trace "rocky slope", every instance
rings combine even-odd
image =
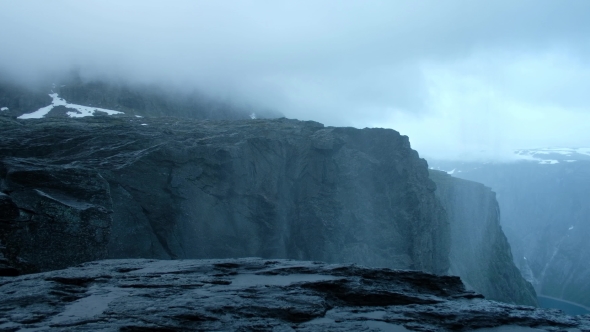
[[[453,176],[480,182],[492,188],[497,194],[502,214],[502,226],[511,245],[516,263],[525,278],[531,282],[539,295],[548,296],[581,304],[590,308],[590,266],[587,262],[590,255],[590,243],[587,239],[590,232],[590,161],[586,160],[589,149],[561,149],[519,151],[521,155],[531,156],[531,160],[512,163],[489,164],[436,162],[430,164],[450,171],[455,169]]]
[[[74,74],[51,83],[39,84],[27,87],[0,80],[0,115],[17,117],[32,113],[53,103],[50,94],[54,94],[68,103],[93,108],[106,109],[123,113],[129,116],[172,116],[197,119],[249,119],[252,115],[261,118],[275,118],[281,116],[279,112],[256,109],[256,114],[246,107],[241,107],[209,97],[196,91],[191,93],[183,93],[171,91],[155,85],[131,85],[119,82],[93,81],[84,81]],[[67,113],[73,111],[76,116],[82,116],[72,108],[62,105],[57,105],[44,117],[68,117]]]
[[[184,260],[180,261],[134,260],[110,260],[88,263],[70,269],[10,278],[0,276],[0,331],[36,330],[87,331],[363,331],[467,331],[483,328],[497,327],[492,331],[590,331],[590,316],[566,316],[557,311],[505,304],[484,300],[477,294],[465,290],[458,277],[438,276],[419,272],[364,268],[352,265],[328,265],[324,263],[277,260],[245,259],[226,260]]]
[[[489,188],[479,183],[455,178],[444,172],[434,170],[430,170],[430,176],[437,185],[436,192],[447,212],[451,227],[450,274],[459,275],[468,288],[476,289],[488,299],[511,303],[537,305],[537,297],[532,285],[523,278],[519,270],[514,264],[510,246],[500,226],[500,212],[495,193]]]
[[[104,258],[218,258],[251,256],[358,263],[365,265],[419,270],[444,274],[449,268],[449,228],[445,213],[434,194],[435,185],[428,177],[427,165],[410,146],[408,138],[392,130],[376,129],[326,128],[317,123],[292,120],[201,121],[173,118],[137,118],[116,116],[75,119],[55,118],[22,121],[0,116],[0,157],[0,189],[4,194],[3,202],[19,215],[11,214],[2,221],[0,239],[5,247],[3,254],[12,266],[24,272],[46,271]]]

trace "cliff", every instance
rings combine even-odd
[[[558,311],[506,304],[481,299],[481,295],[466,291],[458,277],[432,275],[415,271],[400,271],[299,261],[249,259],[225,260],[109,260],[88,263],[68,269],[12,278],[0,278],[0,329],[4,331],[29,330],[44,331],[332,331],[470,331],[495,327],[500,331],[590,331],[590,316],[566,316]]]
[[[273,120],[209,121],[170,118],[142,118],[115,116],[76,119],[54,118],[20,121],[0,116],[0,129],[4,138],[0,143],[0,189],[6,196],[3,200],[19,212],[2,221],[0,240],[4,245],[3,254],[11,265],[25,272],[54,270],[101,258],[218,258],[255,256],[269,258],[288,258],[348,263],[423,271],[444,274],[449,268],[449,228],[445,213],[434,193],[435,186],[428,176],[427,165],[410,146],[408,139],[393,130],[377,129],[327,128],[317,123],[283,119]]]
[[[590,254],[590,243],[587,239],[590,232],[590,161],[586,160],[589,156],[572,153],[564,155],[549,151],[541,153],[545,160],[524,161],[511,163],[467,164],[440,165],[451,169],[455,168],[463,172],[456,171],[454,175],[466,179],[480,182],[492,188],[498,195],[498,200],[502,213],[502,226],[511,245],[516,264],[525,278],[533,284],[539,296],[547,296],[573,302],[590,308],[590,266],[587,262]]]
[[[436,193],[447,212],[451,228],[450,274],[459,275],[468,288],[474,289],[481,293],[488,299],[511,303],[537,305],[537,297],[532,285],[523,278],[520,272],[513,262],[511,248],[500,225],[500,211],[495,193],[489,188],[479,183],[455,178],[444,172],[434,170],[430,170],[430,176],[437,186]]]

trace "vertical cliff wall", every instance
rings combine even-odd
[[[196,121],[167,118],[105,118],[88,119],[49,119],[25,121],[1,121],[3,139],[0,143],[1,168],[1,190],[19,210],[19,215],[7,221],[0,237],[5,246],[5,255],[13,264],[29,271],[55,269],[99,258],[147,257],[152,258],[216,258],[253,256],[339,262],[446,273],[449,267],[449,228],[445,213],[434,193],[435,186],[428,176],[427,165],[410,146],[408,138],[392,130],[378,129],[325,128],[319,123],[288,120]]]
[[[514,264],[510,246],[500,226],[500,212],[495,193],[489,188],[479,183],[452,177],[444,172],[430,170],[430,176],[435,182],[437,186],[436,193],[446,210],[451,227],[450,274],[459,275],[467,286],[483,294],[486,298],[511,303],[533,305],[537,305],[537,300],[535,292],[531,284],[522,277],[519,270]]]
[[[109,178],[113,194],[115,219],[128,222],[114,225],[110,249],[111,257],[151,256],[154,248],[159,248],[156,255],[173,258],[236,257],[252,256],[318,260],[330,262],[352,262],[366,265],[416,269],[443,274],[448,267],[448,245],[443,235],[447,222],[433,193],[434,186],[429,179],[425,164],[410,147],[407,138],[392,130],[340,128],[325,128],[317,123],[283,120],[198,125],[198,140],[170,143],[136,162],[125,166]],[[143,220],[140,224],[146,235],[139,240],[132,231],[130,216]],[[128,213],[129,208],[138,213]],[[143,240],[141,246],[134,245]]]
[[[556,159],[552,164],[535,161],[527,162],[453,165],[447,169],[456,168],[463,171],[455,175],[466,179],[480,182],[492,188],[498,195],[498,199],[502,212],[502,225],[511,244],[516,263],[527,280],[532,282],[538,294],[568,301],[590,307],[590,265],[588,261],[590,254],[590,242],[587,237],[590,232],[590,161],[584,160],[573,161],[577,156],[564,156],[557,162],[558,156],[546,154],[546,159]]]

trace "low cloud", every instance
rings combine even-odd
[[[0,41],[0,71],[12,79],[30,84],[77,68],[86,79],[112,79],[138,83],[156,83],[186,90],[198,89],[221,99],[280,111],[288,117],[315,120],[331,125],[389,127],[409,135],[413,145],[422,155],[444,158],[499,158],[514,148],[553,145],[590,146],[587,136],[589,115],[590,41],[589,1],[580,0],[561,3],[547,0],[497,1],[285,1],[152,1],[72,0],[38,1],[0,1]]]

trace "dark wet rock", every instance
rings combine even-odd
[[[466,290],[458,277],[440,276],[412,271],[367,268],[354,265],[330,265],[326,263],[246,258],[226,260],[111,260],[92,262],[68,269],[10,278],[0,278],[0,331],[34,330],[87,331],[211,331],[403,331],[407,330],[426,331],[465,331],[479,328],[505,326],[530,327],[552,331],[577,330],[586,331],[590,330],[590,316],[566,316],[557,311],[505,304],[482,299],[481,295]]]
[[[14,267],[4,255],[4,252],[6,248],[2,243],[0,240],[0,276],[16,276],[20,274],[20,273],[17,268]]]
[[[9,223],[15,220],[19,215],[19,208],[12,200],[9,196],[1,192],[0,193],[0,223]]]
[[[489,188],[479,183],[456,178],[444,172],[434,170],[430,170],[430,176],[437,185],[436,192],[447,212],[451,227],[450,273],[461,276],[462,280],[470,289],[474,289],[483,294],[488,299],[517,304],[538,305],[535,291],[532,285],[523,278],[520,272],[513,262],[511,248],[500,226],[500,211],[495,193]]]
[[[22,272],[48,271],[103,258],[219,258],[242,257],[288,258],[343,263],[358,263],[368,266],[413,269],[442,274],[448,272],[451,232],[446,213],[434,193],[436,186],[429,178],[426,164],[409,145],[408,138],[392,130],[377,129],[327,128],[318,123],[286,120],[202,121],[173,118],[105,117],[101,118],[0,121],[5,140],[0,143],[0,170],[1,188],[19,209],[19,215],[10,228],[0,232],[7,261]],[[517,275],[511,275],[509,265],[490,270],[481,262],[453,272],[459,274],[475,289],[497,300],[534,304],[512,294],[524,293]],[[507,276],[496,286],[492,285],[497,275]],[[468,278],[476,274],[480,284]],[[496,292],[488,292],[489,287],[498,287]],[[485,248],[481,252],[497,254]]]
[[[6,82],[0,79],[0,107],[5,107],[9,110],[0,111],[0,118],[9,116],[10,117],[16,117],[28,112],[32,112],[50,104],[52,99],[48,94],[50,93],[50,89],[45,89],[41,88],[37,89],[29,88]]]
[[[173,118],[102,117],[78,119],[52,119],[0,122],[4,138],[0,143],[0,175],[3,190],[19,208],[20,216],[14,228],[1,234],[12,262],[26,272],[56,269],[103,258],[221,258],[254,256],[358,263],[366,265],[420,270],[443,274],[448,270],[449,230],[445,214],[434,194],[435,185],[428,177],[427,165],[410,146],[408,138],[392,130],[378,129],[326,128],[319,123],[288,120],[201,121]]]
[[[42,167],[8,162],[4,164],[3,186],[10,192],[9,198],[18,209],[18,217],[0,231],[0,240],[6,244],[5,255],[12,265],[19,267],[24,272],[48,270],[94,259],[107,258],[107,245],[111,221],[110,215],[111,201],[108,191],[108,184],[98,173],[74,167]]]

